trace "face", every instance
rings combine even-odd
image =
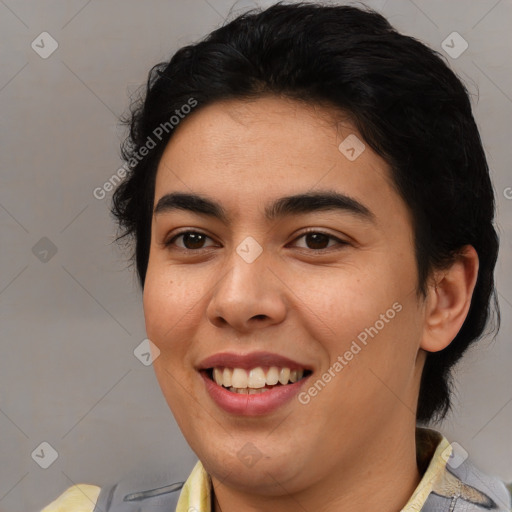
[[[157,172],[150,252],[143,298],[147,335],[160,352],[153,365],[164,396],[188,442],[211,476],[237,488],[275,495],[283,494],[282,481],[288,491],[301,489],[351,465],[367,466],[392,440],[413,428],[424,352],[420,348],[424,310],[416,295],[417,275],[410,214],[393,187],[388,166],[364,141],[349,121],[336,122],[324,108],[268,96],[251,102],[234,100],[219,102],[193,113],[180,124],[163,154]],[[247,388],[258,390],[250,394],[230,391],[228,387]],[[168,196],[175,193],[201,197],[202,202],[183,196]],[[211,380],[212,367],[219,378],[220,385]]]

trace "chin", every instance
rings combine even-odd
[[[213,451],[208,450],[194,451],[201,461],[207,472],[225,484],[235,487],[242,491],[258,493],[277,496],[283,494],[281,483],[293,481],[298,475],[300,468],[308,467],[305,463],[297,461],[295,456],[291,462],[291,453],[298,453],[295,449],[286,450],[281,454],[276,454],[275,446],[268,445],[260,450],[250,441],[238,440],[224,450],[217,448]],[[235,444],[241,448],[233,450]]]

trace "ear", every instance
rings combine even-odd
[[[425,304],[425,316],[423,336],[420,347],[429,352],[437,352],[447,347],[453,340],[462,326],[469,310],[478,274],[479,262],[477,251],[470,245],[463,247],[456,261],[447,269],[435,271],[428,288]]]

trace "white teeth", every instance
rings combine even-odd
[[[228,368],[224,368],[222,376],[223,377],[223,381],[221,384],[222,386],[222,384],[226,387],[231,387],[232,385],[232,370]]]
[[[291,373],[289,368],[283,368],[280,370],[279,377],[279,382],[283,385],[287,384]]]
[[[261,367],[258,367],[250,370],[248,380],[248,387],[254,389],[263,388],[266,384],[266,379],[264,371]]]
[[[264,389],[266,388],[260,389],[253,389],[247,388],[248,390],[248,394],[258,394],[269,391],[269,389]]]
[[[269,389],[265,388],[261,389],[257,389],[245,388],[241,389],[239,388],[231,387],[230,386],[229,391],[240,394],[257,394],[269,391]]]
[[[245,388],[247,387],[248,379],[247,373],[244,369],[236,368],[233,371],[232,376],[232,380],[231,385],[236,388]]]
[[[214,368],[213,372],[213,376],[215,381],[218,385],[222,385],[223,383],[223,378],[222,371],[218,368]]]
[[[279,370],[277,367],[273,366],[274,367],[270,367],[267,373],[266,381],[268,385],[275,385],[278,383],[279,379]]]
[[[213,378],[217,385],[222,386],[238,393],[247,393],[248,389],[250,394],[254,394],[254,391],[267,391],[266,386],[273,386],[279,383],[283,385],[296,382],[303,378],[304,370],[291,370],[288,368],[280,368],[273,366],[267,369],[266,375],[262,367],[258,367],[248,370],[237,368],[213,368]]]

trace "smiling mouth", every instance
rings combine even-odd
[[[218,385],[231,392],[235,393],[252,395],[266,392],[276,387],[283,387],[299,381],[311,375],[312,371],[305,369],[291,370],[285,367],[273,367],[265,368],[259,367],[248,370],[237,368],[221,368],[217,367],[203,370],[207,377]]]

